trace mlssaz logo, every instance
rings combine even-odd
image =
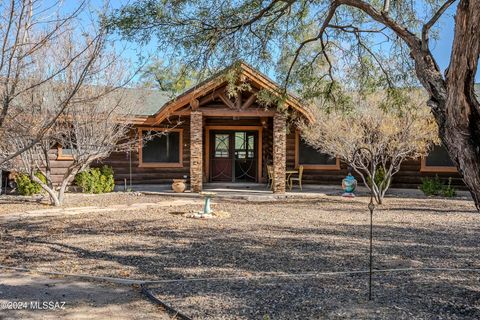
[[[64,310],[65,308],[65,302],[63,301],[31,301],[30,304],[30,309],[45,310],[57,310],[59,309]]]

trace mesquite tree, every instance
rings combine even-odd
[[[348,82],[353,68],[367,74],[366,61],[378,64],[384,75],[382,86],[396,86],[415,83],[413,75],[426,91],[429,97],[428,103],[438,125],[441,139],[471,192],[478,209],[480,209],[480,104],[474,92],[474,83],[480,52],[480,0],[430,0],[418,1],[321,0],[317,1],[301,0],[187,0],[183,1],[167,0],[146,0],[134,2],[121,8],[109,19],[110,27],[117,27],[126,38],[147,42],[153,35],[163,52],[172,53],[186,65],[190,65],[199,70],[206,66],[212,67],[242,59],[258,66],[265,66],[265,71],[276,71],[277,79],[283,81],[287,88],[299,88],[310,97],[332,93],[336,82]],[[430,39],[438,30],[437,21],[448,11],[455,8],[455,26],[451,57],[447,71],[443,75],[430,48]]]
[[[382,99],[376,95],[360,99],[348,110],[341,110],[334,108],[316,108],[314,112],[317,121],[310,123],[301,122],[299,126],[302,131],[302,138],[315,148],[334,157],[338,157],[352,168],[361,178],[366,187],[373,192],[376,202],[381,204],[391,182],[393,176],[398,172],[403,161],[409,158],[416,158],[426,155],[430,147],[439,142],[437,125],[425,104],[419,105],[403,100],[402,106],[397,108],[388,107],[389,103],[384,104]],[[362,148],[368,148],[372,153],[366,152]]]

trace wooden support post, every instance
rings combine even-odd
[[[285,179],[286,179],[286,116],[280,113],[275,113],[273,120],[273,173],[274,177],[273,192],[276,193],[285,193],[286,189]]]
[[[202,192],[203,160],[202,138],[203,134],[203,117],[202,112],[196,111],[192,111],[190,117],[190,184],[192,192]]]

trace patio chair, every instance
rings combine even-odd
[[[271,165],[267,165],[267,174],[268,180],[267,185],[267,189],[272,189],[273,187],[274,180],[273,171],[273,166]]]
[[[303,171],[304,167],[303,166],[299,166],[298,171],[298,176],[296,177],[290,177],[289,182],[289,187],[290,191],[292,190],[293,186],[293,182],[296,181],[298,182],[299,186],[301,191],[303,191],[302,186],[302,181]]]

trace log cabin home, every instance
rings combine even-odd
[[[164,133],[145,143],[140,143],[139,149],[129,153],[115,152],[102,162],[113,167],[117,184],[122,184],[126,178],[134,184],[168,184],[174,179],[187,178],[193,192],[201,191],[205,183],[224,182],[232,183],[245,182],[262,184],[267,182],[267,165],[272,165],[274,180],[273,192],[284,193],[286,170],[304,166],[303,184],[318,184],[339,185],[348,172],[347,165],[336,158],[320,153],[302,140],[301,132],[294,127],[295,119],[302,118],[312,122],[314,116],[296,97],[288,94],[284,110],[262,106],[257,101],[257,92],[264,89],[278,93],[279,88],[276,83],[247,64],[241,63],[241,79],[249,84],[251,90],[242,92],[235,100],[227,95],[227,82],[222,72],[170,100],[161,92],[153,94],[145,102],[144,111],[135,118],[134,123],[140,137],[148,131]],[[463,186],[463,182],[444,148],[439,146],[434,148],[426,158],[405,161],[393,180],[392,187],[417,188],[421,183],[421,178],[437,176],[445,179],[451,178],[454,185]],[[55,154],[53,174],[60,174],[69,160],[68,150],[59,147]]]

